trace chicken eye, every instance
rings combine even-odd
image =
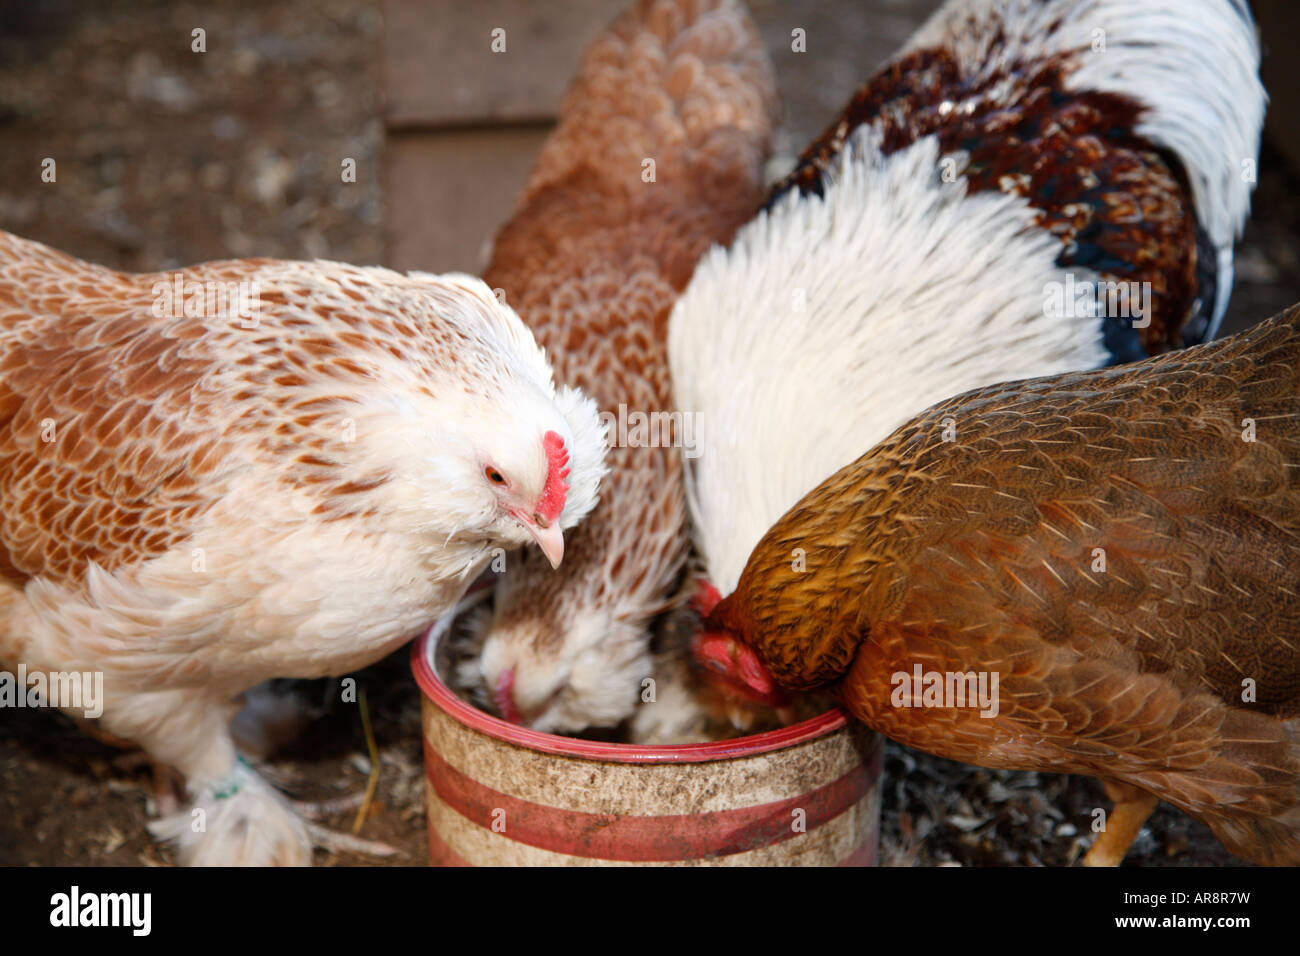
[[[485,473],[489,480],[496,484],[505,484],[506,481],[503,475],[495,469],[489,466],[485,469]]]

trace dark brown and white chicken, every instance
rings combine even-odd
[[[1243,0],[953,0],[940,9],[854,97],[773,194],[764,212],[703,260],[672,316],[669,349],[676,406],[700,414],[700,456],[686,461],[688,492],[697,541],[711,582],[723,596],[734,588],[749,553],[768,527],[806,492],[917,412],[954,393],[1000,381],[1124,362],[1213,337],[1229,299],[1234,239],[1247,215],[1265,103],[1254,24]]]

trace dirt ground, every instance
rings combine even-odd
[[[43,0],[0,6],[0,227],[119,268],[147,271],[229,256],[325,257],[362,263],[383,262],[383,205],[378,168],[383,139],[377,71],[380,19],[375,4],[353,0],[233,0],[225,4]],[[1089,779],[987,771],[958,765],[890,745],[886,764],[882,862],[894,865],[1062,865],[1074,862],[1089,843],[1093,808],[1109,806],[1099,784]],[[152,808],[151,772],[81,733],[68,718],[47,712],[0,710],[0,865],[149,865],[170,863],[169,851],[149,840],[143,826]],[[379,792],[360,833],[403,850],[397,864],[421,865],[426,858],[418,697],[404,650],[362,673],[380,754]],[[1237,286],[1226,329],[1236,330],[1300,299],[1300,264],[1293,241],[1300,223],[1300,186],[1266,149],[1252,222],[1238,253]],[[322,801],[362,791],[370,768],[357,707],[339,705],[335,684],[316,682],[299,686],[315,717],[298,743],[267,766],[267,773],[295,799]],[[1221,865],[1233,862],[1204,827],[1162,806],[1130,852],[1126,865]],[[209,53],[197,58],[189,52],[190,31],[199,25],[207,31]],[[41,183],[38,172],[45,156],[58,160],[58,184]],[[357,160],[358,182],[340,184],[339,162]],[[318,864],[374,862],[321,852]],[[350,810],[324,821],[338,830],[351,828]],[[816,130],[832,113],[824,115],[801,124]]]
[[[884,770],[881,864],[893,866],[963,865],[967,866],[1070,865],[1090,846],[1094,809],[1111,807],[1098,783],[1090,778],[985,770],[951,762],[888,743]],[[123,767],[123,754],[80,733],[70,719],[46,712],[12,711],[0,722],[0,865],[158,865],[172,862],[171,850],[153,842],[143,828],[153,811],[153,776],[145,766]],[[357,676],[366,693],[380,760],[379,788],[360,835],[403,851],[401,856],[385,860],[316,851],[316,865],[423,865],[426,860],[419,694],[409,673],[409,651],[403,650]],[[324,803],[364,791],[370,767],[357,707],[341,704],[334,681],[299,682],[295,688],[316,715],[299,742],[274,758],[263,770],[291,799]],[[1162,803],[1125,860],[1127,866],[1240,866],[1202,825]],[[337,831],[350,832],[356,814],[349,809],[322,821]]]

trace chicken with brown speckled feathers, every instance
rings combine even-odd
[[[128,275],[83,262],[36,243],[0,233],[0,663],[32,673],[102,672],[102,728],[182,773],[202,819],[182,810],[154,827],[179,843],[182,861],[199,864],[305,864],[312,859],[307,825],[237,754],[229,726],[241,693],[269,678],[335,676],[379,660],[454,606],[496,549],[535,544],[558,564],[568,529],[594,507],[606,451],[595,405],[576,390],[556,387],[543,353],[519,318],[477,278],[410,274],[333,263],[248,260],[209,263],[171,273]]]
[[[616,433],[631,416],[663,416],[673,410],[666,351],[668,314],[706,248],[729,237],[758,208],[775,98],[771,69],[760,39],[740,0],[639,0],[591,44],[562,105],[559,123],[543,149],[513,216],[498,234],[486,281],[501,290],[549,351],[559,380],[590,393],[615,429],[600,505],[570,540],[568,557],[557,575],[530,553],[510,558],[495,590],[495,608],[483,621],[480,684],[501,715],[535,729],[563,733],[616,725],[635,712],[645,679],[652,676],[651,639],[655,617],[682,601],[681,580],[690,544],[677,433],[642,442]]]

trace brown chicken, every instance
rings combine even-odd
[[[1232,853],[1263,864],[1300,864],[1300,376],[1300,305],[1234,338],[1122,367],[993,385],[940,403],[897,430],[875,449],[824,481],[772,527],[752,553],[735,592],[713,607],[696,656],[735,692],[771,701],[777,692],[830,686],[851,714],[902,744],[981,766],[1086,774],[1100,778],[1117,804],[1085,864],[1117,864],[1159,798],[1205,822]]]

